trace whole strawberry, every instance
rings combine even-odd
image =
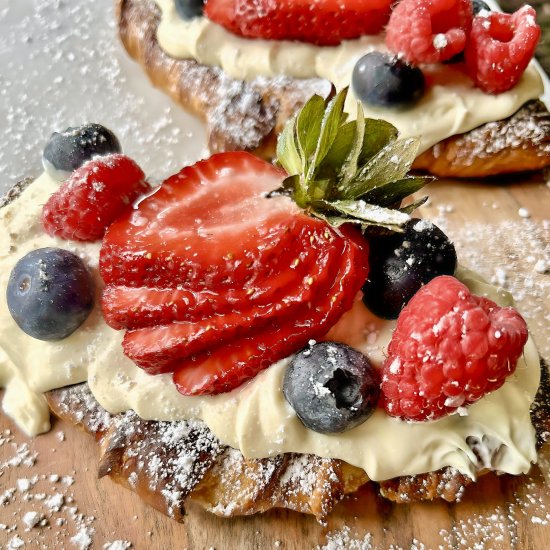
[[[488,299],[471,294],[466,286],[452,276],[439,276],[419,290],[399,316],[396,328],[388,349],[388,357],[383,367],[382,402],[387,414],[406,420],[435,420],[479,400],[482,396],[499,388],[514,371],[527,339],[527,325],[516,310],[508,307],[502,308]]]
[[[145,178],[144,173],[134,161],[122,154],[113,154],[91,160],[76,170],[71,175],[49,199],[43,209],[42,220],[45,231],[50,235],[69,240],[94,241],[102,238],[108,226],[139,197],[151,189]]]

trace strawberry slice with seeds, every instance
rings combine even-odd
[[[366,277],[368,266],[365,240],[355,230],[342,228],[338,232],[319,219],[310,217],[285,195],[268,198],[269,192],[280,187],[286,175],[283,171],[245,152],[219,154],[185,169],[169,179],[153,194],[142,201],[135,210],[118,219],[106,232],[100,256],[100,271],[107,285],[103,297],[103,310],[111,326],[129,329],[124,338],[124,348],[127,355],[148,372],[161,373],[187,366],[197,374],[201,358],[207,358],[207,368],[219,382],[206,381],[196,392],[227,391],[276,359],[295,351],[313,337],[322,336],[351,304]],[[216,374],[223,364],[226,374]]]
[[[289,284],[279,288],[279,292],[271,296],[270,300],[263,304],[251,303],[245,298],[240,304],[241,310],[223,314],[217,314],[203,320],[194,322],[178,322],[156,327],[150,327],[127,332],[124,338],[123,345],[125,354],[139,366],[151,374],[156,374],[169,371],[173,366],[189,356],[210,350],[253,330],[257,330],[267,323],[282,317],[286,319],[303,306],[308,305],[314,298],[315,293],[323,287],[330,265],[338,265],[342,249],[338,240],[330,249],[324,250],[322,254],[314,255],[301,280],[291,280]]]
[[[279,0],[275,3],[271,0],[208,0],[205,6],[205,13],[208,18],[224,27],[231,32],[244,37],[278,40],[297,40],[325,46],[338,44],[343,40],[349,40],[367,34],[378,34],[389,19],[392,0],[325,0],[313,3],[309,0]]]
[[[285,261],[279,260],[276,270],[269,277],[249,281],[243,288],[221,289],[216,292],[208,289],[196,290],[181,288],[131,287],[126,286],[108,285],[104,290],[102,298],[102,309],[105,320],[112,328],[119,329],[125,328],[134,329],[166,324],[175,321],[198,321],[215,314],[220,314],[239,310],[250,305],[256,306],[284,299],[284,293],[301,278],[309,277],[312,269],[311,263],[317,259],[315,250],[310,244],[320,237],[315,235],[315,231],[319,232],[319,224],[311,225],[310,220],[305,218],[301,238],[301,249],[296,256],[289,256]],[[323,234],[326,228],[320,227]]]
[[[315,300],[304,306],[290,319],[286,318],[283,323],[275,323],[252,335],[217,349],[183,361],[174,373],[174,381],[181,394],[188,395],[210,394],[230,391],[272,364],[305,346],[309,340],[321,338],[346,310],[352,306],[356,295],[349,292],[349,288],[357,288],[358,283],[365,280],[368,273],[368,268],[363,260],[365,252],[363,244],[348,240],[345,245],[336,273],[332,272],[328,278],[332,282],[326,288],[317,288]]]
[[[184,283],[188,288],[210,288],[243,285],[248,281],[275,268],[281,249],[294,250],[301,245],[299,235],[302,225],[296,215],[300,211],[289,198],[281,197],[266,200],[265,195],[279,186],[285,174],[279,169],[247,153],[238,152],[229,154],[219,154],[184,169],[164,182],[157,192],[140,203],[139,208],[120,218],[109,229],[103,241],[100,258],[101,275],[107,284],[113,283],[131,286],[173,286]]]
[[[198,291],[180,288],[131,287],[125,286],[108,285],[103,291],[102,300],[102,313],[108,325],[117,330],[125,328],[133,329],[164,324],[174,321],[189,321],[203,318],[216,313],[221,300],[218,294],[209,290]]]

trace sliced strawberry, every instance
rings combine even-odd
[[[306,304],[307,308],[318,291],[324,291],[328,279],[335,274],[333,266],[339,266],[343,240],[336,240],[333,246],[310,258],[310,263],[305,265],[305,274],[301,280],[292,278],[287,285],[280,287],[267,303],[259,304],[250,302],[245,299],[240,303],[241,310],[212,316],[197,322],[178,322],[163,326],[151,327],[127,332],[124,338],[123,345],[125,354],[143,369],[152,374],[169,371],[182,360],[192,355],[208,351],[253,330],[258,330],[267,322],[276,323],[282,316],[285,320]]]
[[[300,245],[299,233],[303,226],[296,214],[300,211],[287,197],[281,197],[265,200],[265,195],[279,186],[285,174],[281,170],[247,153],[219,154],[184,169],[169,179],[152,195],[140,203],[139,208],[116,221],[109,229],[103,241],[100,258],[100,269],[104,282],[128,285],[175,286],[183,282],[189,288],[209,288],[242,285],[260,273],[264,274],[276,266],[281,250],[297,251]]]
[[[313,3],[309,0],[279,0],[275,3],[271,0],[208,0],[205,6],[205,13],[208,18],[236,34],[244,37],[280,40],[296,40],[321,45],[336,45],[345,40],[356,38],[366,34],[378,34],[388,21],[393,0],[327,0]]]
[[[243,318],[241,313],[232,313],[221,316],[216,316],[196,322],[180,322],[126,332],[123,342],[124,353],[140,367],[150,374],[158,374],[171,371],[174,364],[179,360],[184,359],[192,355],[242,336],[250,327],[251,319]]]
[[[291,319],[287,318],[280,324],[276,322],[251,336],[182,362],[174,373],[174,381],[181,394],[188,395],[210,394],[230,391],[272,364],[305,346],[309,340],[321,338],[346,310],[350,308],[355,298],[355,293],[350,293],[349,289],[357,289],[366,278],[369,270],[364,260],[365,252],[362,243],[350,241],[345,242],[345,247],[336,273],[332,273],[328,278],[331,282],[328,287],[317,289],[316,298],[309,304],[303,306]]]
[[[192,290],[185,288],[134,287],[110,285],[105,287],[102,298],[102,309],[105,320],[112,328],[119,329],[125,328],[134,329],[166,324],[175,321],[199,321],[214,314],[241,311],[245,312],[252,306],[257,307],[263,304],[285,300],[285,293],[293,286],[298,286],[301,279],[308,278],[313,274],[313,263],[318,261],[315,245],[317,241],[325,243],[325,227],[310,218],[302,218],[303,225],[300,235],[300,250],[296,256],[280,257],[275,271],[265,278],[251,278],[242,288],[214,291],[206,289],[200,290]]]
[[[185,169],[165,182],[155,193],[141,202],[136,209],[112,224],[104,238],[100,259],[101,274],[107,284],[103,299],[104,314],[112,326],[134,329],[126,334],[124,344],[126,354],[150,373],[160,373],[189,366],[189,374],[207,372],[204,383],[187,388],[182,382],[183,391],[200,392],[227,391],[273,361],[296,351],[310,339],[322,336],[350,305],[366,278],[368,256],[363,238],[353,230],[342,229],[337,232],[318,219],[308,216],[285,196],[266,198],[267,193],[279,187],[285,175],[281,170],[246,153],[223,153]]]
[[[217,293],[207,290],[197,291],[179,288],[133,287],[109,285],[104,289],[102,297],[102,309],[103,315],[108,325],[117,330],[125,328],[132,329],[163,324],[176,320],[181,321],[199,320],[215,313],[219,306],[220,298]]]

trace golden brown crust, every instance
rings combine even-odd
[[[110,416],[94,399],[86,383],[51,391],[46,396],[51,410],[58,417],[77,425],[95,437],[100,446],[99,477],[108,476],[116,482],[135,492],[147,503],[176,520],[182,520],[186,499],[193,500],[211,512],[222,516],[249,515],[276,507],[282,507],[323,518],[344,495],[355,491],[369,480],[363,470],[337,460],[325,459],[310,455],[287,454],[265,459],[247,459],[239,452],[220,443],[203,423],[195,421],[161,422],[141,420],[133,411]]]
[[[192,60],[176,60],[165,54],[157,44],[156,33],[161,14],[153,0],[117,0],[117,17],[121,40],[128,52],[145,70],[154,85],[163,90],[187,110],[199,116],[206,124],[209,147],[212,152],[247,149],[265,158],[272,158],[275,152],[276,137],[287,120],[314,92],[327,98],[333,91],[331,84],[323,79],[298,80],[286,77],[268,78],[257,78],[248,83],[229,78],[220,69],[203,66]],[[413,167],[444,177],[485,177],[493,175],[537,170],[550,165],[550,113],[540,101],[534,101],[525,105],[513,116],[508,119],[483,125],[473,131],[449,138],[431,148],[418,158]]]
[[[538,170],[550,165],[550,114],[541,101],[530,101],[510,118],[485,124],[465,134],[451,137],[437,144],[415,160],[414,168],[427,170],[438,176],[470,178],[490,176],[532,170]]]
[[[246,459],[240,452],[220,443],[203,423],[196,421],[162,422],[142,420],[132,411],[112,416],[99,406],[86,383],[48,392],[48,404],[55,415],[80,427],[95,437],[100,446],[99,477],[106,476],[135,492],[150,505],[180,522],[183,517],[185,502],[189,499],[211,512],[221,516],[249,515],[278,507],[315,515],[319,519],[326,517],[337,502],[369,481],[363,470],[339,460],[319,458],[313,455],[287,454],[265,459]],[[451,467],[433,472],[396,478],[378,483],[381,496],[397,503],[403,503],[440,498],[452,502],[460,499],[465,488],[474,481]],[[546,365],[541,363],[541,384],[531,412],[540,447],[550,436],[550,379]],[[471,442],[472,450],[476,450],[475,442]]]

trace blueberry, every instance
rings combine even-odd
[[[476,15],[481,11],[483,10],[487,11],[491,11],[491,9],[484,1],[480,0],[472,0],[472,6],[473,14]]]
[[[369,239],[370,250],[369,255],[370,272],[367,281],[363,287],[363,302],[374,313],[383,318],[392,319],[397,318],[401,310],[421,287],[437,276],[445,274],[450,275],[454,274],[457,260],[454,246],[443,232],[431,222],[413,218],[406,225],[403,233],[394,233],[388,236],[380,236]]]
[[[329,342],[317,343],[299,352],[292,360],[284,376],[283,387],[284,396],[305,426],[319,433],[331,433],[345,431],[365,421],[374,412],[379,399],[380,383],[377,371],[363,354],[344,344]]]
[[[49,341],[62,339],[70,335],[85,321],[93,307],[93,284],[90,274],[81,259],[69,251],[56,248],[41,248],[28,253],[18,261],[10,275],[6,292],[8,308],[15,321],[23,331],[34,338]]]
[[[199,17],[203,16],[203,7],[206,0],[175,0],[175,6],[178,14],[185,20],[190,20]]]
[[[42,159],[44,168],[52,178],[63,181],[75,170],[87,161],[96,156],[101,156],[121,152],[121,147],[117,138],[110,130],[99,124],[91,123],[78,127],[70,127],[62,132],[54,132],[50,137],[44,149]]]
[[[422,71],[418,68],[413,67],[398,58],[379,52],[371,52],[360,58],[355,65],[352,76],[352,86],[356,97],[365,103],[377,106],[398,108],[411,105],[420,99],[424,92],[425,86],[425,80]]]

